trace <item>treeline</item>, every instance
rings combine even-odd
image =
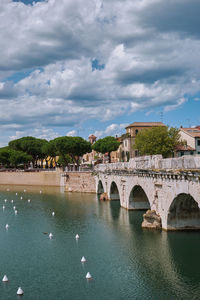
[[[81,137],[77,137],[65,136],[56,138],[52,140],[48,141],[44,139],[39,139],[34,137],[28,136],[29,137],[24,137],[10,141],[7,147],[0,148],[0,164],[6,168],[19,167],[27,168],[31,163],[34,168],[38,167],[38,165],[43,168],[43,162],[48,160],[48,164],[50,167],[53,166],[53,162],[60,166],[64,167],[71,163],[78,165],[80,164],[80,159],[84,154],[89,153],[94,149],[96,151],[104,154],[107,153],[110,161],[110,152],[117,150],[120,144],[114,137],[108,136],[102,139],[99,139],[95,144],[91,145],[91,143],[85,140]],[[58,157],[58,160],[55,159]]]
[[[56,157],[59,157],[57,164],[64,167],[70,163],[76,163],[78,166],[80,159],[80,157],[84,154],[92,151],[91,144],[87,141],[80,137],[71,137],[66,136],[62,137],[58,137],[53,140],[48,141],[44,139],[40,139],[33,137],[25,137],[18,139],[10,141],[7,147],[0,148],[0,164],[6,167],[17,167],[20,165],[25,168],[32,163],[33,167],[37,167],[39,162],[39,166],[43,167],[43,161],[48,159],[50,167],[53,163],[53,160],[56,161]]]

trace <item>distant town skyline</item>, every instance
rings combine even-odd
[[[87,139],[90,134],[95,134],[98,138],[108,135],[119,135],[125,132],[125,126],[135,121],[140,122],[162,122],[169,126],[186,127],[200,125],[200,20],[199,16],[200,4],[198,0],[169,1],[161,0],[128,0],[124,1],[116,0],[92,0],[88,1],[74,0],[54,0],[36,1],[26,0],[22,1],[0,0],[0,52],[0,147],[4,146],[12,139],[30,135],[40,138],[52,139],[58,136],[69,135],[78,135]]]

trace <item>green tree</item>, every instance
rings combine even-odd
[[[164,158],[173,156],[176,146],[182,144],[180,140],[180,138],[179,129],[171,127],[172,128],[161,126],[157,127],[154,127],[150,129],[146,130],[143,130],[138,133],[135,140],[134,149],[136,149],[139,151],[140,155],[150,155],[161,154]]]
[[[0,163],[6,167],[14,166],[15,167],[19,166],[21,164],[26,164],[32,160],[32,157],[29,155],[21,151],[14,150],[9,148],[10,147],[5,147],[0,149]]]
[[[34,137],[28,136],[30,137],[25,137],[11,141],[9,143],[9,148],[14,149],[12,150],[22,151],[32,156],[32,161],[34,167],[36,163],[37,165],[37,160],[41,160],[45,158],[45,154],[42,149],[42,148],[47,141],[44,139],[38,139]]]
[[[0,148],[0,164],[6,167],[10,165],[9,156],[10,158],[10,149],[7,147],[2,147],[4,148]]]
[[[65,155],[67,155],[67,154],[71,157],[71,161],[74,163],[80,164],[79,163],[80,156],[81,156],[86,153],[91,152],[91,146],[90,142],[87,141],[80,137],[63,136],[65,137],[60,137],[53,140],[56,150],[58,153],[59,157],[61,157],[62,162],[67,166],[69,162],[69,157]]]
[[[97,140],[97,142],[94,142],[96,143],[92,145],[92,149],[103,154],[108,153],[109,159],[109,164],[111,161],[110,153],[117,150],[120,144],[121,143],[117,141],[116,138],[115,138],[111,136],[107,136],[107,137]]]
[[[42,147],[42,152],[44,153],[45,157],[46,160],[50,161],[50,166],[54,165],[53,164],[53,161],[56,162],[56,157],[58,154],[58,150],[57,152],[54,140],[50,140],[49,142],[45,143],[44,144]]]
[[[10,165],[16,167],[23,164],[24,165],[28,163],[32,160],[32,156],[27,154],[27,153],[20,151],[13,150],[9,150],[10,152],[10,158],[9,156]]]
[[[72,137],[71,141],[72,141],[71,153],[69,153],[72,158],[73,162],[74,162],[78,165],[79,165],[80,157],[84,155],[86,153],[88,153],[92,151],[91,143],[87,141],[80,137]]]

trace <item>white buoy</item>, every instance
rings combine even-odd
[[[42,193],[41,189],[40,191],[40,195]]]
[[[22,200],[23,198],[21,195],[20,199]]]
[[[15,194],[18,195],[18,193]]]
[[[49,235],[50,240],[53,236],[53,234],[51,232]]]
[[[55,216],[55,212],[53,210],[52,215],[53,216]]]
[[[17,215],[18,211],[16,209],[15,211],[15,215]]]
[[[8,278],[5,274],[2,280],[2,282],[8,282]]]
[[[92,277],[89,271],[86,275],[86,279],[92,279]]]
[[[17,295],[23,295],[24,293],[21,287],[19,287],[17,291]]]
[[[75,237],[76,239],[77,241],[79,239],[79,235],[77,233]]]
[[[7,230],[9,227],[9,225],[7,223],[5,227]]]
[[[11,200],[11,204],[12,203],[15,201]]]
[[[86,258],[83,256],[81,259],[81,263],[85,263],[86,262]]]
[[[29,198],[28,200],[29,204],[31,200]]]
[[[25,192],[26,192],[25,188],[24,191]]]
[[[7,200],[7,199],[4,200],[6,204]]]
[[[10,191],[8,187],[7,191]]]
[[[5,208],[4,204],[2,208],[3,208],[4,211]]]
[[[13,210],[17,209],[16,208],[16,206],[13,206]]]

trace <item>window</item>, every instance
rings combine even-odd
[[[200,154],[199,150],[198,153],[199,154]]]
[[[194,154],[193,151],[190,151],[190,155],[193,155]]]
[[[200,146],[200,140],[197,140],[197,145]]]
[[[181,151],[180,154],[180,156],[184,156],[184,151]]]
[[[136,129],[135,132],[136,136],[138,133],[138,129]]]

